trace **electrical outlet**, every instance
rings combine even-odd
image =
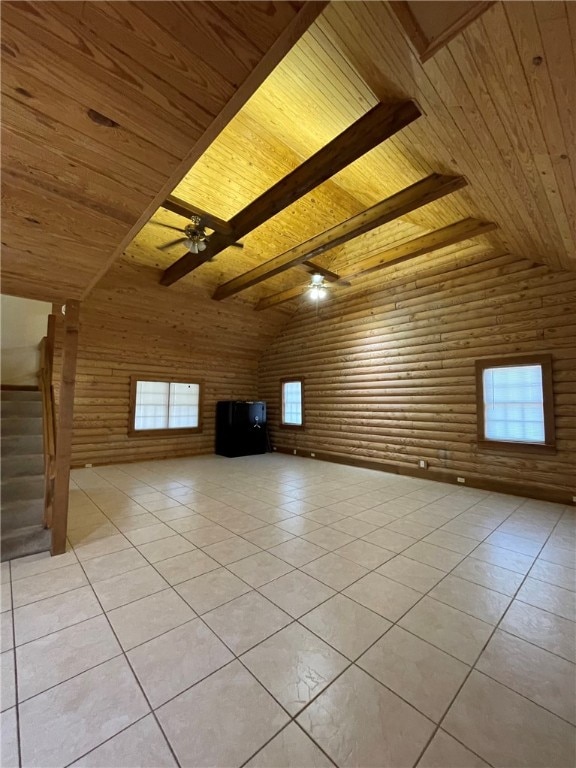
[[[272,450],[274,451],[277,451],[277,448],[275,447],[274,446]]]
[[[576,503],[576,496],[573,496],[572,499],[573,502]]]
[[[457,477],[457,482],[460,483],[464,484],[465,482],[465,478],[461,477]]]
[[[313,458],[315,457],[315,453],[311,452],[310,456]]]
[[[295,455],[297,455],[297,452],[295,448],[293,451],[294,456]]]
[[[85,468],[92,468],[92,463],[87,463],[86,465],[85,463]]]
[[[422,459],[420,460],[419,461],[419,468],[423,469],[427,469],[428,468],[428,464],[427,460]]]

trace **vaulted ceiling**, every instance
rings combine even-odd
[[[243,238],[244,249],[228,248],[184,278],[178,288],[210,295],[224,283],[434,173],[465,177],[467,186],[318,256],[317,263],[339,274],[353,274],[359,261],[383,253],[382,260],[397,258],[399,245],[469,217],[495,222],[498,229],[446,248],[444,252],[506,252],[559,269],[575,269],[576,257],[575,3],[497,2],[424,62],[388,2],[335,2],[328,5],[236,115],[221,129],[237,106],[242,83],[262,74],[277,53],[273,44],[284,24],[293,23],[292,43],[314,14],[311,5],[254,3],[255,13],[240,14],[241,3],[3,3],[3,83],[7,149],[4,290],[40,298],[84,295],[124,247],[124,260],[161,273],[181,256],[184,248],[157,250],[176,234],[158,224],[183,226],[186,220],[158,206],[164,191],[227,221],[380,102],[416,101],[423,115]],[[295,267],[224,301],[256,304],[290,288],[296,294],[309,278]],[[210,31],[206,45],[186,45],[190,23],[197,12],[196,26]],[[198,55],[205,69],[218,60],[222,69],[216,82],[195,64]],[[211,48],[224,42],[232,58],[219,58]],[[27,39],[24,28],[34,20],[41,30]],[[168,188],[187,162],[190,169],[180,183]],[[158,285],[158,296],[169,298],[172,288]],[[83,69],[71,90],[76,67]],[[131,235],[152,216],[131,242]]]
[[[85,297],[165,197],[321,10],[325,3],[283,2],[105,2],[59,1],[11,2],[1,2],[2,70],[2,201],[3,291],[32,298],[60,300]]]

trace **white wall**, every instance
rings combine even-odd
[[[36,376],[39,366],[39,355],[38,346],[42,338],[46,335],[47,327],[47,319],[53,306],[49,303],[3,295],[0,300],[1,316],[1,383],[13,385],[38,385]]]

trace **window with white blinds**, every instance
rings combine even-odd
[[[134,414],[134,431],[181,429],[193,429],[199,427],[200,407],[200,385],[196,383],[184,383],[157,381],[137,380],[136,384]]]
[[[479,447],[497,447],[519,450],[523,447],[536,452],[554,452],[555,440],[552,366],[552,357],[549,353],[484,359],[476,361],[478,434]]]
[[[302,382],[301,380],[294,380],[292,381],[284,381],[282,384],[282,424],[288,426],[303,426]]]
[[[483,372],[484,424],[485,438],[491,440],[533,443],[545,443],[544,399],[542,377],[542,365],[523,365],[487,368]]]

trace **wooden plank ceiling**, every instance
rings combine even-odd
[[[274,307],[274,295],[288,291],[297,297],[308,280],[301,267],[291,268],[232,297],[221,286],[435,174],[467,180],[465,187],[455,181],[452,193],[409,211],[313,259],[324,268],[351,278],[360,287],[385,279],[385,271],[357,277],[359,267],[404,257],[423,242],[443,243],[441,231],[470,218],[481,223],[458,225],[475,239],[445,245],[439,253],[507,253],[558,269],[576,268],[575,53],[576,8],[574,3],[496,2],[424,63],[387,2],[337,2],[329,5],[238,113],[198,158],[202,136],[230,95],[238,70],[249,80],[249,69],[272,44],[282,24],[294,19],[298,4],[254,4],[254,14],[239,13],[243,3],[69,3],[4,4],[4,89],[8,96],[8,130],[13,149],[8,170],[8,288],[29,276],[30,295],[41,289],[55,264],[54,278],[69,291],[91,288],[128,232],[137,229],[145,207],[185,157],[191,169],[173,191],[174,196],[227,222],[380,103],[416,102],[423,115],[243,237],[244,249],[227,248],[181,280],[193,296],[197,291],[229,301]],[[158,248],[178,234],[158,225],[184,226],[185,219],[161,207],[126,248],[125,261],[163,273],[185,253],[182,246],[162,251]],[[197,12],[205,14],[210,36],[201,45],[202,68],[197,66],[198,46],[189,46],[181,22]],[[227,29],[226,48],[235,55],[219,62],[224,69],[213,82],[213,28]],[[61,47],[87,65],[80,82],[58,68]],[[128,31],[134,39],[129,83],[125,59],[109,54]],[[86,113],[87,105],[119,126],[100,125]],[[45,166],[35,160],[47,141],[53,149]],[[170,300],[171,287],[158,285],[159,299]],[[34,14],[40,16],[30,38],[25,33]],[[100,93],[96,76],[105,72],[107,86]],[[128,93],[128,103],[115,102],[120,88]],[[76,184],[78,194],[66,197],[61,191]],[[82,48],[78,31],[89,32]]]
[[[3,292],[34,298],[58,300],[84,297],[201,153],[326,4],[293,0],[286,2],[2,2],[2,198]]]
[[[273,306],[277,292],[301,293],[309,278],[297,267],[276,275],[229,299],[228,283],[296,246],[435,173],[466,178],[467,186],[314,258],[315,262],[341,275],[356,276],[359,265],[395,259],[411,250],[402,244],[427,236],[442,242],[438,231],[470,218],[495,224],[493,231],[481,224],[475,239],[445,246],[439,255],[471,249],[487,253],[507,253],[561,270],[576,268],[575,119],[575,5],[570,3],[495,3],[423,64],[388,2],[332,2],[179,184],[173,195],[227,221],[380,102],[416,101],[423,115],[301,199],[242,238],[244,250],[227,249],[183,278],[185,283],[226,301],[247,301],[261,307]],[[165,270],[185,253],[182,246],[160,252],[157,248],[174,234],[157,225],[162,222],[182,227],[186,220],[161,208],[126,251],[128,259]]]

